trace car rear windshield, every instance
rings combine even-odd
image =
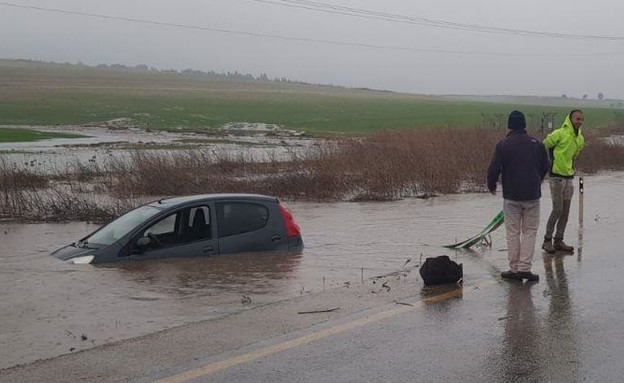
[[[85,240],[90,244],[109,245],[123,237],[139,225],[160,212],[158,208],[147,205],[133,210],[123,215],[106,225]]]

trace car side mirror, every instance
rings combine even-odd
[[[139,250],[143,251],[149,247],[151,243],[151,239],[148,237],[140,237],[135,243],[135,247]]]

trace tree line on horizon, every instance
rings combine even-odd
[[[203,71],[189,68],[181,70],[173,69],[161,69],[143,64],[132,65],[118,64],[98,64],[94,66],[85,64],[80,61],[74,64],[69,62],[61,63],[46,61],[23,59],[11,60],[12,61],[62,66],[79,67],[88,68],[105,69],[132,72],[189,75],[205,77],[209,79],[232,80],[255,82],[273,82],[295,84],[310,84],[305,82],[292,80],[285,77],[280,77],[270,78],[267,74],[263,73],[256,75],[248,73],[241,73],[237,71],[218,72],[213,70]]]

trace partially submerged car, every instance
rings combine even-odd
[[[163,258],[205,256],[228,253],[263,251],[299,251],[303,249],[303,243],[299,227],[291,213],[276,197],[250,194],[208,194],[162,199],[139,207],[117,218],[79,241],[57,250],[50,255],[74,263],[101,263],[132,259]]]

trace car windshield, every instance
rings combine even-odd
[[[102,245],[109,245],[117,241],[139,225],[155,215],[161,210],[152,206],[146,205],[133,210],[123,215],[105,226],[83,241],[89,244]]]

